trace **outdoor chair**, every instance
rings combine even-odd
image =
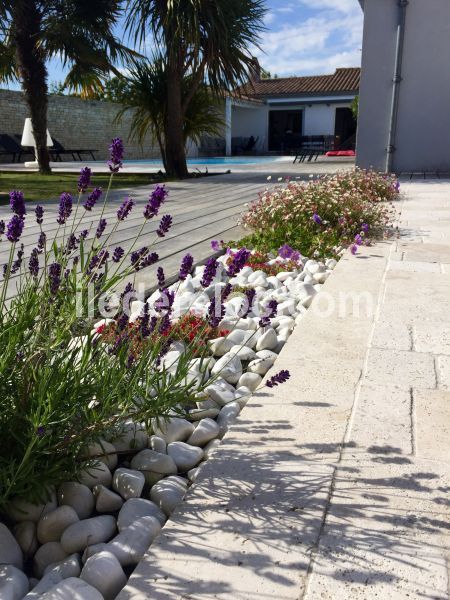
[[[201,144],[199,148],[200,153],[207,156],[214,156],[221,155],[225,154],[225,140],[221,138],[216,138],[208,136],[203,136],[201,139]]]
[[[53,137],[52,136],[53,146],[50,151],[54,156],[56,161],[62,161],[61,155],[71,155],[74,161],[78,160],[83,161],[82,154],[89,154],[92,158],[92,160],[96,161],[94,153],[98,151],[95,149],[78,148],[70,149],[65,148],[58,140]]]
[[[17,162],[21,162],[22,155],[26,155],[30,154],[34,157],[34,149],[26,149],[20,145],[20,143],[13,137],[7,134],[0,134],[0,155],[4,156],[8,155],[12,157],[12,162],[16,162],[17,157]]]
[[[302,136],[300,147],[295,151],[293,163],[306,161],[311,162],[312,160],[316,161],[319,156],[324,154],[332,148],[333,144],[333,136],[317,136]]]

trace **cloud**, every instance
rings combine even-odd
[[[327,9],[340,12],[345,13],[351,14],[356,12],[361,13],[361,9],[356,0],[299,0],[299,4],[303,5],[313,10],[320,10]]]
[[[312,16],[296,23],[289,17],[288,21],[262,35],[261,50],[255,49],[254,53],[259,59],[264,68],[280,76],[331,73],[338,67],[359,66],[361,61],[362,29],[363,17],[356,0],[349,0],[354,7],[355,3],[357,10],[350,10],[350,3],[345,0],[298,0],[303,4],[312,4],[316,7],[321,6],[324,10],[314,12]],[[301,15],[304,11],[298,10],[296,14]],[[339,11],[334,10],[335,5],[339,7]]]
[[[269,11],[269,12],[266,13],[264,17],[264,21],[265,25],[269,25],[270,24],[275,20],[276,16],[274,12]]]

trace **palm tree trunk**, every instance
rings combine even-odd
[[[167,113],[165,127],[165,158],[167,175],[170,177],[180,178],[186,178],[188,174],[186,159],[186,153],[184,141],[183,130],[184,120],[182,106],[182,71],[173,59],[172,61],[169,57],[167,67]]]
[[[38,42],[41,25],[41,15],[35,1],[27,0],[15,0],[13,18],[14,24],[14,38],[16,49],[17,62],[23,89],[30,113],[37,152],[37,158],[40,174],[51,174],[49,153],[46,142],[48,94],[47,79],[47,72],[44,56],[38,46]]]

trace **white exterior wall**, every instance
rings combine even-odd
[[[267,151],[268,115],[267,106],[262,106],[248,107],[234,106],[232,112],[232,137],[251,137],[249,136],[259,137],[256,148],[261,151]]]
[[[450,78],[449,74],[450,54],[450,0],[409,0],[406,11],[406,15],[402,78],[400,85],[397,133],[394,141],[393,170],[397,172],[438,171],[450,171]],[[398,14],[397,2],[393,0],[364,0],[364,31],[357,145],[357,164],[364,168],[373,167],[378,170],[385,170],[395,53],[396,33]]]
[[[350,103],[343,103],[341,104],[315,104],[305,107],[304,120],[304,135],[334,135],[335,129],[336,108],[345,108],[350,107]]]

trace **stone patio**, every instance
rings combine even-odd
[[[276,361],[278,370],[289,369],[293,377],[282,387],[256,392],[214,456],[202,468],[201,475],[132,576],[117,600],[245,599],[309,600],[449,598],[448,565],[449,539],[448,494],[450,487],[450,320],[450,182],[439,181],[405,183],[399,237],[362,250],[356,257],[345,255]],[[360,312],[342,307],[351,292]]]

